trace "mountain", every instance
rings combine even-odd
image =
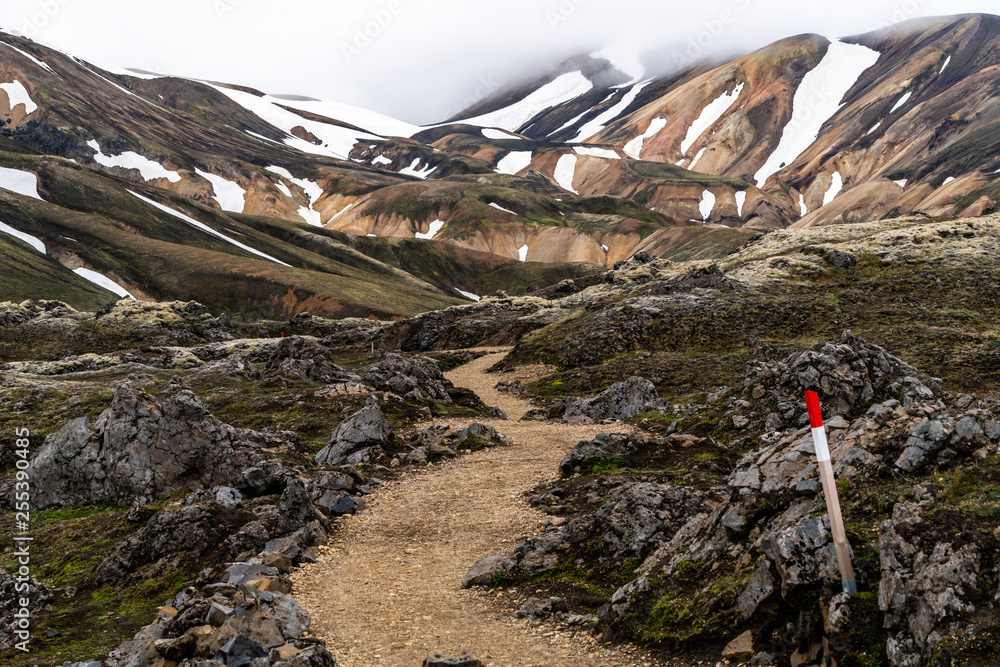
[[[327,316],[399,317],[448,306],[499,288],[517,291],[597,271],[642,252],[673,259],[722,258],[761,231],[925,214],[936,219],[992,213],[1000,200],[998,92],[1000,17],[972,15],[909,21],[878,32],[835,40],[813,34],[791,37],[726,63],[704,62],[667,74],[648,73],[628,51],[608,50],[571,59],[541,76],[503,90],[440,125],[420,127],[350,105],[265,93],[241,86],[103,68],[21,37],[0,33],[0,259],[5,270],[0,299],[59,298],[79,308],[94,308],[115,295],[150,300],[194,299],[238,315],[290,317],[305,310]]]

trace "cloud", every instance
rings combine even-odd
[[[0,13],[0,24],[94,61],[197,78],[237,82],[274,93],[298,94],[367,106],[411,122],[432,123],[501,87],[524,80],[569,57],[617,44],[658,51],[658,64],[669,68],[689,57],[742,53],[791,35],[813,31],[833,37],[866,32],[901,20],[923,16],[992,11],[996,0],[841,0],[835,4],[805,3],[783,0],[706,0],[696,3],[635,0],[288,0],[278,3],[256,0],[5,0]]]

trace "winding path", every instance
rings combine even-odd
[[[514,446],[488,449],[408,474],[369,497],[369,509],[344,521],[316,564],[300,569],[294,577],[294,595],[314,617],[312,633],[325,639],[341,667],[419,666],[428,653],[436,651],[455,656],[465,649],[492,667],[570,667],[650,664],[632,647],[604,647],[583,632],[573,638],[511,618],[509,610],[521,602],[498,592],[460,590],[460,581],[471,566],[483,557],[511,550],[517,543],[539,530],[544,515],[525,504],[522,493],[554,475],[560,460],[580,439],[589,439],[608,427],[559,425],[515,421],[533,406],[520,398],[495,391],[494,385],[505,376],[485,372],[507,353],[501,349],[448,373],[453,384],[474,390],[488,405],[499,405],[513,420],[487,422],[513,439]]]

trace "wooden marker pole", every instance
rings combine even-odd
[[[855,576],[850,556],[850,550],[846,535],[832,463],[818,396],[815,391],[806,391],[805,396],[820,473],[838,562],[842,577],[843,590],[850,595],[857,593]]]

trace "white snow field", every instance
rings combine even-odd
[[[516,174],[530,165],[532,158],[532,151],[515,151],[508,154],[497,163],[496,168],[496,172],[512,175]]]
[[[419,239],[430,240],[434,238],[440,231],[444,227],[445,223],[440,220],[436,220],[429,224],[429,231],[425,233],[416,232],[415,237]]]
[[[499,210],[516,216],[517,214],[514,212],[510,210],[503,207],[496,203],[490,203],[489,206]]]
[[[561,75],[521,100],[501,109],[475,117],[461,120],[457,122],[478,126],[499,128],[515,132],[536,116],[548,109],[570,101],[590,91],[594,86],[581,72],[577,71]]]
[[[745,86],[744,82],[740,83],[733,89],[732,93],[723,93],[705,107],[689,128],[685,138],[681,144],[681,153],[686,154],[696,141],[730,109],[740,96]]]
[[[906,186],[908,181],[907,179],[901,179],[893,182],[905,189]]]
[[[699,208],[703,221],[707,221],[713,212],[717,199],[715,195],[708,190],[704,190]]]
[[[30,114],[37,110],[38,106],[31,98],[26,88],[19,81],[15,80],[9,83],[4,83],[0,84],[0,90],[3,90],[8,96],[11,110],[22,104],[25,106],[25,115]]]
[[[246,191],[238,184],[223,177],[196,169],[196,174],[207,180],[212,184],[214,192],[213,198],[218,202],[223,211],[238,213],[243,213],[245,208],[245,199]]]
[[[481,131],[484,137],[491,139],[503,140],[504,139],[511,139],[522,140],[522,138],[509,132],[500,130],[493,128],[483,128]]]
[[[291,266],[269,255],[245,245],[218,232],[209,226],[194,219],[186,215],[134,192],[130,190],[127,190],[131,195],[152,206],[189,224],[209,234],[255,255],[284,266],[290,267]]]
[[[588,122],[579,130],[577,136],[571,140],[571,143],[584,141],[589,138],[595,135],[605,128],[607,124],[618,118],[635,100],[641,91],[652,82],[643,82],[633,86],[625,96],[615,105]]]
[[[694,158],[688,168],[689,171],[693,171],[696,165],[704,155],[707,149],[704,147],[699,150],[699,151]]]
[[[824,195],[823,204],[821,205],[825,206],[830,203],[839,195],[843,188],[843,178],[839,171],[833,174],[832,179],[831,186]]]
[[[619,154],[613,150],[601,148],[577,146],[573,150],[580,155],[608,159],[620,159]]]
[[[758,187],[762,187],[771,176],[792,163],[816,141],[823,126],[840,108],[842,99],[865,71],[875,64],[880,56],[879,52],[860,45],[850,44],[835,40],[831,42],[827,53],[819,64],[804,76],[793,99],[793,110],[791,119],[784,129],[778,146],[754,177]]]
[[[135,297],[125,289],[99,272],[84,268],[78,268],[73,270],[74,273],[88,281],[105,289],[121,297],[126,297],[135,300]]]
[[[890,114],[895,112],[907,103],[912,96],[912,91],[908,91],[897,101],[890,111]]]
[[[640,154],[645,140],[654,136],[667,126],[667,120],[664,118],[657,118],[652,120],[646,131],[641,135],[626,144],[623,149],[626,154],[635,159],[640,159]]]
[[[0,232],[14,237],[31,245],[34,249],[43,254],[46,254],[46,248],[43,242],[38,238],[20,231],[1,222],[0,223]]]
[[[742,220],[743,214],[743,210],[747,197],[746,191],[735,192],[735,198],[737,203],[738,211],[738,215]]]
[[[804,199],[804,196],[801,192],[799,195],[799,204],[801,217],[805,217],[808,213],[808,207]]]
[[[463,296],[473,301],[477,302],[481,301],[481,297],[475,294],[456,288],[457,293],[458,292]]]
[[[170,183],[176,183],[181,180],[181,176],[178,172],[168,170],[161,164],[132,151],[128,151],[116,156],[107,155],[103,153],[98,142],[94,140],[90,140],[87,145],[95,151],[94,160],[100,165],[111,168],[115,167],[138,170],[146,182],[165,177]]]
[[[48,64],[38,59],[34,56],[8,43],[0,41],[0,43],[12,49],[41,67],[51,73],[56,73]]]
[[[306,153],[347,159],[357,141],[381,138],[369,132],[363,132],[306,118],[283,107],[299,108],[304,111],[322,108],[317,105],[331,105],[348,109],[357,109],[346,105],[337,105],[330,103],[295,102],[267,96],[259,97],[250,93],[231,89],[222,86],[207,84],[216,90],[253,113],[268,123],[288,133],[284,140],[284,144]],[[302,127],[320,140],[323,144],[317,145],[292,135],[291,131],[297,127]],[[337,119],[354,124],[350,118],[342,117]],[[376,118],[379,114],[371,114],[370,118]],[[329,113],[323,115],[329,117]]]
[[[623,87],[638,81],[645,75],[645,68],[641,61],[640,52],[633,46],[629,44],[617,44],[590,54],[591,58],[608,60],[616,69],[630,77],[630,81],[618,87]]]
[[[272,98],[278,104],[321,116],[327,118],[344,122],[383,137],[409,137],[421,131],[420,127],[377,112],[347,104],[337,102],[313,100],[304,101],[279,98]]]
[[[572,154],[567,154],[560,157],[556,165],[554,172],[554,178],[559,186],[568,191],[578,194],[573,185],[576,167],[578,159],[576,155]]]
[[[939,71],[939,75],[943,73],[947,68],[952,60],[952,56],[950,55],[949,55],[944,62],[940,70]]]
[[[524,262],[525,263],[529,249],[527,243],[518,249],[519,261]]]
[[[287,169],[273,165],[266,168],[267,170],[284,178],[290,182],[300,187],[306,194],[309,199],[309,205],[306,207],[300,207],[297,212],[304,221],[313,226],[322,226],[321,214],[313,208],[315,204],[323,194],[322,188],[314,182],[307,179],[295,178]],[[286,186],[281,190],[289,197],[291,197],[291,193]]]
[[[19,194],[37,199],[42,200],[37,190],[37,177],[35,173],[9,168],[0,167],[0,188]]]
[[[334,215],[330,220],[335,220],[345,213],[354,206],[353,202],[346,206]]]
[[[417,158],[409,165],[411,166],[399,170],[398,173],[401,174],[413,176],[421,179],[425,179],[437,168],[430,165],[428,165],[422,169],[420,168],[421,158]]]
[[[372,164],[377,165],[391,165],[393,161],[381,155],[379,155],[372,160]]]

